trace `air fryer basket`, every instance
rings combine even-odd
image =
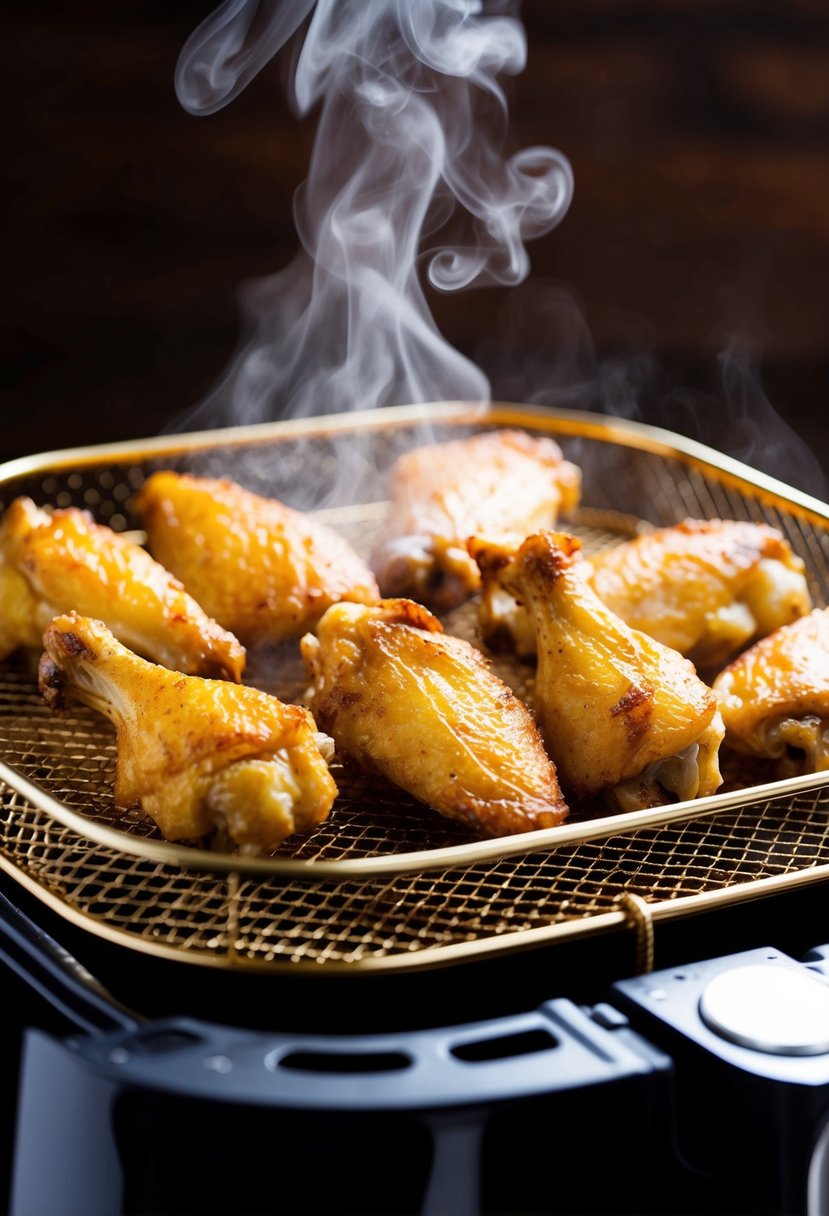
[[[760,765],[728,770],[722,794],[696,802],[611,817],[579,814],[557,829],[483,842],[381,781],[335,769],[341,794],[327,823],[308,835],[287,841],[273,858],[251,859],[165,842],[142,813],[118,811],[113,802],[114,734],[102,717],[80,706],[54,716],[42,702],[30,662],[20,657],[0,667],[0,864],[50,907],[92,931],[150,953],[218,966],[362,971],[434,965],[634,923],[644,933],[654,922],[829,876],[829,773],[776,782]],[[667,432],[588,414],[499,406],[482,413],[461,404],[412,407],[59,453],[14,462],[0,469],[0,506],[25,493],[41,504],[82,506],[117,530],[131,530],[130,499],[149,474],[162,466],[234,478],[253,490],[320,513],[364,553],[383,514],[384,474],[395,457],[414,444],[509,425],[554,437],[584,472],[584,504],[567,523],[588,549],[690,516],[758,520],[778,527],[805,561],[815,604],[828,603],[829,507]],[[254,658],[249,679],[288,700],[300,696],[305,678],[295,645]],[[446,628],[475,639],[474,608],[467,606],[446,620]],[[497,669],[521,693],[527,695],[528,672],[507,659]],[[359,501],[345,499],[345,488],[358,485]]]

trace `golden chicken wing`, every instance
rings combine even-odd
[[[762,524],[723,520],[702,521],[688,520],[678,525],[661,529],[590,556],[586,575],[601,601],[631,627],[682,653],[700,667],[719,665],[741,647],[808,612],[812,606],[803,564],[779,531]],[[531,615],[504,589],[502,574],[517,550],[521,538],[470,539],[469,550],[481,568],[482,596],[479,613],[483,637],[492,649],[512,648],[524,659],[535,655],[535,630]]]
[[[691,658],[698,667],[719,665],[750,641],[800,617],[812,607],[803,565],[780,532],[764,524],[719,519],[707,521],[691,520],[644,535],[590,557],[592,586],[601,600],[628,624]]]
[[[478,589],[478,569],[466,550],[466,540],[474,533],[528,532],[555,525],[559,512],[574,508],[580,497],[580,471],[563,457],[558,445],[549,437],[536,437],[514,430],[499,430],[465,439],[420,447],[399,458],[391,472],[391,500],[388,518],[375,546],[371,561],[385,596],[409,596],[440,611],[456,606]]]
[[[554,826],[568,814],[555,774],[528,710],[490,670],[482,655],[465,641],[444,634],[438,621],[426,609],[410,601],[399,600],[368,607],[344,603],[330,608],[318,625],[317,636],[307,635],[300,644],[312,678],[312,706],[319,725],[334,737],[338,750],[364,770],[381,774],[445,816],[462,821],[484,835],[496,836]]]
[[[40,664],[40,689],[53,708],[61,706],[64,691],[107,716],[115,726],[117,745],[115,800],[120,807],[141,806],[169,840],[194,839],[218,829],[244,852],[270,851],[293,833],[308,830],[327,817],[337,791],[325,759],[332,754],[331,741],[318,733],[309,711],[248,687],[176,673],[139,658],[119,643],[102,623],[71,613],[55,619],[44,634],[45,651]]]
[[[623,810],[663,802],[666,790],[683,800],[712,794],[720,783],[717,755],[723,729],[713,692],[697,677],[693,665],[677,653],[626,625],[599,600],[587,581],[586,563],[578,562],[579,542],[571,536],[544,531],[527,538],[501,573],[504,588],[534,616],[538,656],[534,703],[541,730],[565,788],[582,800],[608,790]]]
[[[762,639],[732,662],[717,678],[713,685],[726,728],[726,741],[739,752],[759,757],[778,759],[793,751],[801,759],[798,765],[803,771],[821,771],[829,768],[829,608],[818,609]]]
[[[95,523],[86,512],[73,508],[55,510],[50,514],[40,509],[28,498],[20,497],[11,504],[0,523],[0,659],[19,647],[41,649],[43,630],[55,615],[72,610],[104,620],[113,633],[130,648],[180,672],[240,680],[246,652],[235,636],[218,626],[170,573],[137,544],[109,528]]]
[[[370,571],[339,533],[273,499],[265,499],[227,480],[216,480],[160,471],[149,478],[135,500],[135,509],[147,532],[151,549],[218,621],[247,644],[275,643],[311,627],[330,605],[343,599],[371,604],[380,594]]]

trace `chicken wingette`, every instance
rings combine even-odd
[[[543,532],[527,537],[501,571],[502,587],[532,613],[537,641],[538,666],[533,699],[540,727],[566,792],[583,801],[605,792],[623,810],[661,803],[668,792],[683,801],[713,793],[721,782],[717,757],[723,729],[713,692],[698,678],[692,664],[676,652],[628,626],[601,602],[588,583],[586,563],[578,561],[579,541],[565,534]]]
[[[311,675],[311,705],[319,726],[334,737],[338,752],[364,771],[379,773],[446,817],[460,821],[487,837],[523,832],[556,825],[568,814],[556,776],[528,710],[489,668],[483,656],[464,640],[444,634],[439,622],[425,608],[408,600],[390,600],[373,607],[342,603],[329,609],[318,625],[317,636],[306,635],[300,644]]]
[[[713,683],[726,729],[726,741],[739,752],[763,758],[776,759],[786,757],[804,772],[829,769],[829,608],[818,609],[762,639],[732,662]]]
[[[479,573],[465,546],[468,538],[475,533],[528,532],[555,525],[560,512],[574,508],[580,496],[580,473],[577,467],[564,459],[558,445],[549,437],[536,437],[514,430],[499,430],[465,439],[423,446],[403,455],[391,469],[389,514],[373,550],[371,561],[384,596],[408,596],[439,611],[454,607],[479,589]]]
[[[812,606],[803,564],[779,531],[762,524],[729,520],[691,521],[660,529],[590,556],[587,576],[601,601],[629,625],[690,658],[698,667],[714,667],[728,660],[739,648],[808,612]],[[479,617],[484,638],[493,649],[511,648],[527,659],[536,652],[533,620],[502,587],[501,573],[520,543],[520,537],[481,544],[473,537],[469,552],[481,559],[482,593]]]
[[[699,668],[720,665],[748,643],[800,617],[812,608],[804,565],[780,532],[761,523],[714,519],[707,521],[691,520],[647,534],[589,557],[592,585],[601,600],[628,624],[689,657]]]
[[[42,511],[27,497],[14,499],[0,522],[0,659],[19,648],[42,649],[42,632],[55,615],[71,610],[103,620],[116,636],[132,650],[183,673],[239,680],[245,664],[245,650],[233,634],[220,627],[184,589],[181,583],[139,545],[106,526],[95,523],[87,512],[73,508]]]
[[[274,499],[263,498],[228,480],[217,480],[161,471],[150,476],[135,499],[134,508],[146,531],[152,552],[175,574],[213,617],[248,645],[278,642],[310,628],[331,604],[343,600],[372,603],[380,596],[373,575],[341,535],[328,527]]]
[[[292,833],[306,831],[327,817],[337,792],[325,759],[332,754],[331,741],[319,733],[309,712],[249,687],[175,673],[135,656],[100,622],[72,613],[57,617],[46,630],[40,668],[40,688],[50,706],[60,708],[65,693],[105,714],[116,727],[115,802],[122,808],[139,806],[153,819],[166,839],[191,840],[217,831],[247,853],[271,851]]]

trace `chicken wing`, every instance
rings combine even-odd
[[[102,619],[119,639],[136,651],[181,672],[240,680],[246,653],[237,639],[210,618],[174,577],[137,544],[109,528],[95,523],[86,512],[73,508],[45,512],[24,496],[13,501],[0,523],[0,659],[19,647],[41,650],[43,630],[55,615],[71,610]]]
[[[232,630],[245,644],[275,643],[311,627],[331,604],[345,599],[370,604],[380,596],[371,571],[337,532],[275,500],[260,497],[227,480],[214,480],[161,471],[149,477],[133,504],[146,530],[152,551],[223,626]]]
[[[542,532],[527,538],[501,572],[502,587],[528,608],[534,617],[538,656],[534,701],[538,721],[565,790],[582,800],[610,790],[614,801],[626,810],[665,801],[664,789],[684,800],[713,793],[720,783],[717,755],[723,729],[713,692],[697,678],[693,665],[677,653],[628,626],[600,601],[587,581],[587,564],[578,561],[579,541],[562,533]]]
[[[741,647],[808,612],[812,604],[802,562],[779,531],[762,524],[724,520],[700,521],[688,520],[591,555],[585,572],[601,601],[631,627],[682,653],[700,667],[720,665]],[[502,573],[517,552],[520,537],[470,539],[469,550],[481,569],[482,593],[479,615],[483,637],[493,650],[512,648],[524,659],[535,655],[535,632],[532,617],[503,587]]]
[[[462,821],[484,835],[496,836],[554,826],[568,814],[555,774],[528,710],[490,670],[484,658],[468,642],[444,634],[438,621],[426,609],[408,600],[391,600],[372,607],[342,604],[330,608],[318,625],[317,636],[305,636],[300,644],[312,679],[312,707],[320,726],[334,737],[338,749],[362,769],[381,774],[445,816]]]
[[[687,656],[698,666],[718,666],[751,641],[809,612],[811,605],[804,564],[779,531],[763,524],[728,520],[688,520],[673,527],[664,528],[590,557],[592,586],[601,600],[628,624]]]
[[[309,711],[248,687],[176,673],[138,658],[117,641],[103,623],[71,613],[55,619],[44,634],[45,651],[40,664],[40,689],[53,708],[61,706],[64,690],[107,716],[116,728],[117,748],[115,799],[119,807],[141,806],[169,840],[194,839],[218,829],[244,852],[270,851],[289,835],[309,829],[327,817],[337,791],[325,760],[332,752],[331,741],[318,733]]]
[[[564,458],[555,441],[513,430],[503,430],[415,449],[397,460],[391,475],[391,502],[388,518],[373,551],[371,562],[385,596],[409,596],[440,611],[454,607],[479,588],[478,570],[466,549],[467,538],[475,533],[527,532],[555,525],[559,512],[573,508],[580,498],[580,471]]]
[[[726,741],[739,752],[759,757],[778,759],[792,752],[798,754],[801,771],[821,771],[829,768],[829,608],[818,609],[762,639],[732,662],[717,678],[713,685],[726,727]]]

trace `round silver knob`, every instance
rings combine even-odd
[[[804,969],[755,964],[735,968],[721,973],[708,983],[700,999],[699,1012],[708,1027],[729,1041],[763,1052],[784,1055],[815,1055],[829,1052],[829,986]]]

